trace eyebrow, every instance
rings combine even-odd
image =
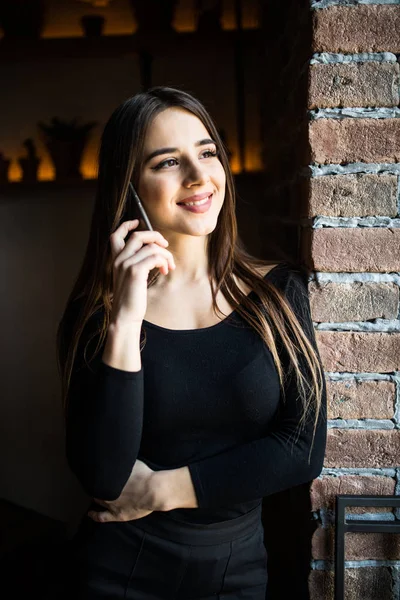
[[[178,151],[178,148],[174,147],[164,147],[166,148],[161,148],[156,150],[152,152],[147,156],[143,162],[143,165],[147,163],[153,158],[160,155],[172,153]],[[216,142],[210,138],[206,138],[196,142],[195,145],[197,147],[205,145],[212,144],[216,145]]]

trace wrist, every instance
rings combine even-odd
[[[157,504],[161,507],[157,510],[168,511],[180,508],[197,508],[198,505],[195,491],[191,477],[189,468],[186,466],[181,468],[158,471],[153,474],[155,490],[155,495],[157,499]]]
[[[137,372],[141,370],[140,339],[140,327],[134,324],[128,326],[115,323],[111,323],[108,329],[106,342],[102,357],[103,362],[114,368],[132,372]]]

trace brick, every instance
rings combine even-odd
[[[344,475],[339,477],[327,476],[323,476],[317,479],[312,482],[310,495],[311,499],[312,507],[314,511],[324,508],[334,511],[335,507],[336,495],[341,494],[351,494],[358,495],[362,494],[375,495],[393,495],[395,491],[395,480],[388,477],[378,476],[352,475]],[[382,508],[376,507],[349,507],[345,512],[352,513],[363,513],[383,512]],[[391,508],[385,509],[391,511]]]
[[[329,429],[327,443],[325,458],[325,467],[332,468],[393,468],[400,466],[400,430]]]
[[[386,319],[396,319],[399,308],[399,287],[393,283],[356,282],[352,283],[318,282],[309,282],[309,292],[312,317],[315,322],[332,322],[365,321],[379,318]]]
[[[310,180],[308,192],[308,199],[307,216],[311,217],[317,215],[345,217],[361,216],[385,216],[394,217],[398,215],[397,202],[397,179],[396,175],[354,174],[347,175],[331,175],[315,177]]]
[[[311,570],[308,579],[308,584],[310,600],[334,600],[334,577],[332,572],[330,572],[319,570]],[[345,573],[345,585],[347,582],[347,573]]]
[[[341,164],[357,162],[390,163],[400,161],[400,119],[392,118],[379,119],[367,118],[346,118],[342,119],[320,118],[309,123],[309,139],[311,147],[311,162],[319,164],[326,164],[330,163]]]
[[[328,419],[392,419],[394,416],[396,396],[396,388],[394,382],[386,381],[335,381],[327,380],[328,412]]]
[[[341,228],[320,228],[309,231],[304,230],[302,242],[307,261],[311,266],[312,270],[326,272],[383,272],[400,271],[400,228]]]
[[[345,569],[345,591],[344,600],[354,600],[358,598],[365,600],[393,600],[392,583],[392,579],[390,569],[386,567],[362,567],[358,568]],[[333,571],[311,570],[309,577],[309,584],[310,600],[334,600],[334,576]]]
[[[388,107],[397,106],[399,102],[399,63],[387,63],[367,62],[365,63],[341,64],[315,64],[310,66],[309,95],[309,109],[339,107]]]
[[[366,332],[348,332],[316,330],[316,338],[324,369],[328,372],[366,372],[389,373],[400,370],[400,333]]]
[[[396,560],[400,559],[400,537],[398,534],[362,533],[346,533],[346,549],[345,556],[346,560]],[[312,544],[312,557],[317,560],[328,559],[332,559],[334,555],[334,528],[330,527],[326,529],[320,527],[313,533]]]
[[[313,52],[351,53],[370,52],[387,52],[400,53],[400,6],[380,5],[361,5],[354,7],[335,6],[313,12]]]

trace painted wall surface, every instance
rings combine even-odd
[[[81,122],[97,121],[84,153],[81,168],[84,179],[96,177],[98,147],[102,129],[115,107],[140,90],[139,59],[133,54],[103,58],[46,56],[39,60],[0,62],[0,73],[3,84],[0,99],[0,151],[13,160],[9,175],[12,181],[19,182],[21,172],[17,159],[25,154],[23,140],[33,138],[42,161],[39,172],[40,183],[34,186],[15,185],[0,189],[0,277],[4,284],[4,292],[1,296],[2,334],[0,341],[0,391],[2,399],[2,418],[0,422],[0,497],[73,525],[88,501],[67,466],[64,454],[64,437],[55,349],[56,329],[85,250],[95,188],[94,181],[83,181],[81,185],[64,187],[44,181],[54,178],[53,166],[36,125],[38,121],[49,122],[53,116],[68,120],[78,117]],[[236,113],[233,44],[221,41],[217,50],[200,40],[189,56],[178,46],[169,46],[153,62],[153,84],[178,86],[191,92],[204,102],[220,128],[226,131],[233,156],[232,166],[237,165]],[[246,48],[246,166],[251,172],[260,169],[259,82],[260,67],[257,49]],[[240,185],[240,193],[245,203],[239,201],[239,229],[249,241],[251,250],[258,252],[260,234],[257,216],[261,182],[259,175],[254,181],[244,178]],[[79,10],[66,0],[49,3],[48,21],[44,33],[44,37],[80,35],[79,16],[89,9],[86,3],[75,2]],[[131,33],[134,27],[128,0],[115,0],[104,12],[114,17],[108,22],[106,34]],[[127,30],[118,29],[123,22]]]
[[[94,189],[90,182],[86,190],[79,188],[45,190],[43,183],[34,194],[24,195],[21,191],[2,197],[0,205],[0,277],[4,285],[0,301],[2,319],[2,334],[0,338],[0,372],[2,407],[2,417],[0,421],[0,447],[1,497],[54,518],[73,522],[87,501],[66,463],[64,452],[64,429],[60,397],[60,386],[56,363],[55,342],[56,329],[86,246]]]

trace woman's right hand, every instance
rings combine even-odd
[[[168,242],[158,231],[134,231],[128,240],[124,238],[139,225],[139,219],[134,220],[123,222],[110,237],[111,250],[113,261],[113,303],[110,322],[114,323],[141,326],[147,307],[147,284],[149,272],[154,268],[158,268],[162,274],[167,275],[170,269],[175,269],[175,263],[172,253],[166,249]]]

